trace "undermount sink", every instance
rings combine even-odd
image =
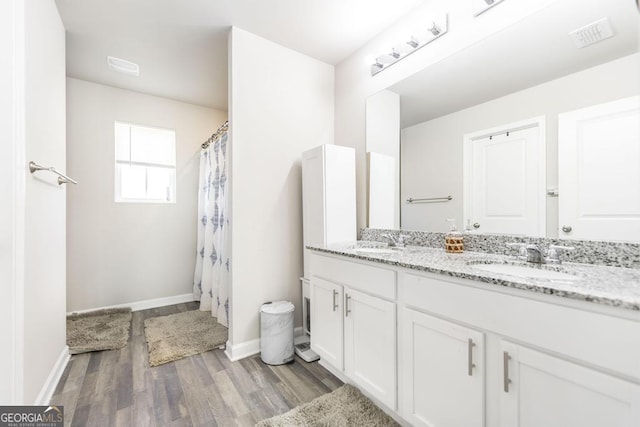
[[[517,277],[539,279],[553,281],[576,281],[581,279],[574,275],[552,270],[519,265],[507,264],[475,264],[471,266],[475,269],[495,273],[508,275]]]
[[[389,254],[396,253],[399,251],[390,248],[386,248],[372,247],[370,248],[363,247],[359,248],[356,248],[353,250],[359,253],[380,254]]]

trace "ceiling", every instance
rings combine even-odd
[[[635,2],[631,0],[560,0],[539,12],[512,26],[388,88],[401,96],[401,128],[407,127],[558,78],[638,51],[639,20]],[[614,37],[580,49],[576,47],[567,33],[607,16],[615,33]]]
[[[227,110],[227,35],[230,27],[235,26],[327,63],[335,65],[412,9],[429,0],[326,0],[320,1],[278,0],[55,0],[66,30],[67,76],[224,110]],[[119,74],[107,69],[106,56],[113,56],[137,63],[140,67],[140,77]]]

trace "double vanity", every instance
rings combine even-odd
[[[448,254],[442,248],[421,246],[393,247],[382,241],[364,241],[310,248],[312,349],[321,356],[321,364],[344,379],[355,384],[400,421],[416,426],[548,426],[640,426],[640,269],[567,262],[537,265],[509,255],[468,251],[461,254]]]

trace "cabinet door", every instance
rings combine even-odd
[[[501,427],[565,427],[569,426],[592,427],[630,427],[640,425],[640,386],[580,365],[504,341],[501,344],[500,357],[503,363],[502,389],[500,395],[500,407]]]
[[[404,307],[401,314],[400,373],[401,378],[400,391],[400,414],[413,425],[433,427],[471,427],[484,425],[484,334],[474,330]]]
[[[312,293],[311,300],[311,326],[313,330],[310,339],[311,347],[323,360],[339,370],[343,370],[343,320],[342,305],[343,295],[342,286],[336,284],[313,276],[311,280],[312,285],[311,288]]]
[[[383,300],[345,287],[345,301],[344,305],[345,325],[345,371],[352,380],[391,409],[396,409],[396,340],[395,303]]]

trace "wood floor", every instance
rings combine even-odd
[[[146,318],[171,314],[196,308],[196,303],[188,303],[147,310],[133,313],[132,325],[128,346],[122,349],[73,355],[65,370],[52,399],[51,404],[64,406],[65,425],[78,426],[252,426],[258,421],[285,412],[294,407],[342,386],[342,382],[316,363],[307,363],[298,358],[292,364],[271,367],[261,362],[259,355],[231,363],[220,349],[151,368],[149,366],[143,323]]]

